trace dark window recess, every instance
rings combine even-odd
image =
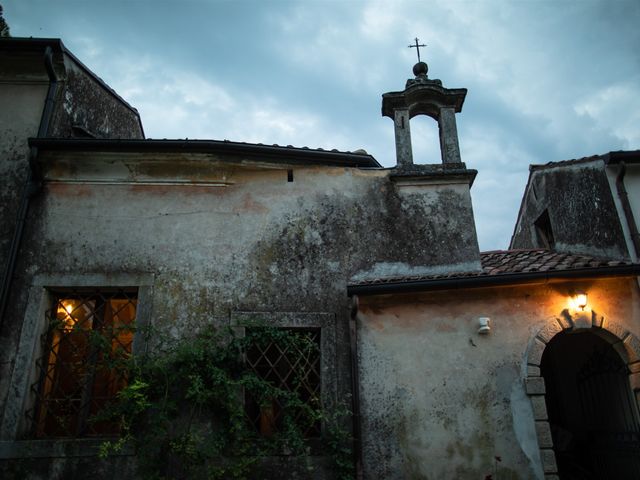
[[[535,228],[539,246],[545,248],[549,249],[553,249],[555,245],[554,237],[549,216],[548,214],[548,210],[545,210],[538,218],[534,223]]]
[[[280,389],[295,393],[304,404],[314,409],[319,409],[321,405],[320,346],[320,330],[286,329],[298,337],[294,341],[286,342],[271,341],[267,342],[254,341],[247,351],[246,360],[249,367],[260,377]],[[245,397],[245,408],[249,419],[259,433],[265,436],[270,436],[283,429],[283,424],[286,416],[292,419],[307,439],[321,436],[321,422],[317,419],[310,419],[303,408],[292,409],[283,403],[283,399],[273,398],[261,403],[246,392]]]
[[[289,182],[293,182],[293,170],[287,170],[287,181]]]
[[[97,135],[80,125],[72,125],[72,133],[74,138],[97,138]]]
[[[117,434],[120,426],[113,422],[96,420],[95,416],[109,404],[127,383],[126,361],[131,356],[138,292],[134,289],[86,289],[78,290],[52,291],[53,301],[47,316],[48,330],[43,336],[43,353],[36,363],[39,373],[39,382],[31,387],[36,396],[35,406],[27,412],[34,437],[70,437]]]

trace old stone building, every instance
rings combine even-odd
[[[510,248],[550,248],[558,251],[581,252],[612,258],[626,258],[636,261],[640,250],[640,238],[637,225],[640,208],[640,151],[615,152],[579,159],[532,166]]]
[[[145,140],[137,112],[73,57],[58,40],[16,39],[0,41],[3,68],[0,98],[8,106],[0,116],[1,164],[8,182],[2,184],[2,253],[6,268],[3,285],[0,456],[5,472],[18,462],[28,462],[28,478],[134,477],[132,451],[104,460],[96,458],[103,431],[87,422],[88,416],[117,393],[118,380],[75,379],[72,368],[63,375],[65,348],[60,339],[70,332],[66,318],[148,326],[179,339],[208,325],[242,327],[255,320],[314,333],[319,348],[316,388],[325,406],[347,400],[353,413],[354,459],[357,478],[481,478],[498,470],[499,478],[555,478],[564,458],[553,414],[579,394],[562,387],[564,375],[575,376],[585,362],[557,367],[566,347],[583,361],[592,347],[610,347],[623,374],[619,390],[628,394],[626,431],[637,427],[637,406],[629,401],[639,358],[636,266],[621,240],[608,250],[583,249],[540,250],[537,244],[515,246],[529,250],[480,253],[477,242],[470,193],[476,173],[461,162],[455,114],[461,111],[467,90],[445,88],[439,80],[428,79],[426,63],[419,63],[403,91],[383,94],[382,113],[394,122],[398,167],[384,168],[365,151],[343,152],[209,140]],[[414,164],[409,123],[417,115],[428,115],[439,124],[442,162]],[[326,459],[312,453],[300,478],[332,478]],[[138,334],[112,337],[135,355],[153,347],[153,339]],[[588,294],[587,305],[567,305],[579,292]],[[545,381],[561,392],[545,403]],[[57,398],[70,382],[80,394]],[[569,414],[569,427],[581,421],[580,413]],[[293,478],[295,472],[279,470],[276,478]],[[591,404],[613,405],[609,399],[593,398]],[[574,346],[571,339],[589,336],[587,343]],[[528,221],[522,213],[517,228],[524,231]],[[554,227],[555,245],[560,241],[560,227]],[[58,318],[57,333],[46,335]],[[605,454],[602,464],[616,464]],[[622,431],[619,422],[604,423]]]
[[[365,478],[482,478],[482,472],[503,478],[636,478],[637,474],[637,427],[636,398],[639,355],[637,265],[539,249],[486,252],[481,254],[483,272],[373,279],[352,284],[348,290],[355,300],[354,319],[357,325],[362,450]],[[574,297],[583,291],[589,300],[584,307],[576,306]],[[593,365],[600,355],[604,360]]]
[[[640,445],[637,405],[640,363],[637,263],[637,229],[635,221],[640,210],[636,174],[639,152],[612,152],[606,155],[532,167],[510,250],[479,253],[481,270],[409,272],[354,278],[347,290],[353,300],[352,320],[358,347],[356,378],[360,400],[356,406],[361,441],[358,452],[365,478],[495,478],[638,478]],[[429,115],[429,97],[420,97],[419,78],[409,82],[403,95]],[[398,148],[399,170],[411,163]],[[452,184],[446,174],[431,184]],[[440,139],[445,168],[447,142]],[[442,118],[435,115],[443,135]],[[388,97],[383,95],[383,115]],[[402,146],[402,135],[395,136]]]

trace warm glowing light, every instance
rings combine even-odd
[[[63,301],[58,307],[57,311],[59,316],[57,317],[65,322],[63,328],[66,333],[72,330],[76,322],[76,320],[72,314],[75,309],[72,301]]]
[[[575,292],[569,300],[570,307],[574,310],[580,310],[584,311],[587,305],[588,301],[588,295],[584,292]]]
[[[576,301],[576,305],[581,309],[584,310],[587,304],[587,294],[582,292],[575,294]]]

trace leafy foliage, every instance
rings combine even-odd
[[[303,349],[319,348],[306,337],[289,331],[259,325],[246,330],[246,336],[238,336],[233,329],[208,329],[191,339],[171,342],[171,346],[161,353],[143,358],[132,358],[128,367],[130,378],[129,385],[119,392],[116,402],[92,421],[116,420],[120,423],[122,435],[119,440],[104,443],[100,453],[105,456],[124,447],[128,443],[133,443],[137,450],[139,473],[143,478],[158,480],[181,478],[202,479],[239,479],[250,478],[267,456],[310,456],[310,446],[303,433],[309,425],[320,420],[325,423],[325,433],[321,441],[322,453],[333,459],[339,479],[353,478],[349,433],[341,426],[348,412],[346,408],[330,412],[303,401],[296,393],[278,388],[256,375],[244,362],[247,350],[256,342],[278,342],[280,348]],[[283,406],[281,425],[271,436],[262,436],[248,419],[244,407],[243,392],[265,407],[275,399]]]
[[[3,37],[10,37],[10,30],[8,25],[3,16],[3,8],[1,4],[0,7],[0,38]]]

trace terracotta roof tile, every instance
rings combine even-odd
[[[595,268],[613,266],[634,265],[627,261],[606,259],[579,254],[563,253],[542,249],[519,249],[517,250],[505,250],[481,252],[480,256],[482,271],[460,272],[455,272],[433,275],[394,277],[370,279],[359,282],[355,285],[368,285],[392,283],[435,280],[454,278],[481,277],[533,272],[559,272],[589,268]]]
[[[530,271],[558,271],[582,268],[592,268],[632,264],[621,260],[606,259],[585,255],[556,252],[542,249],[532,250],[514,250],[481,252],[481,262],[484,274],[497,274],[516,273]]]

